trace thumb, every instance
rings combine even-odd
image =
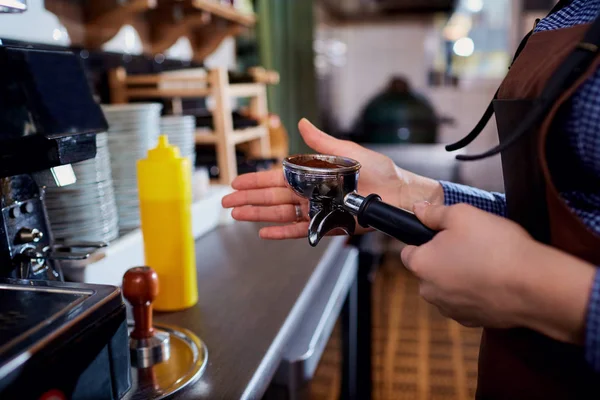
[[[420,202],[413,204],[414,212],[418,219],[425,225],[431,229],[438,231],[442,230],[447,228],[447,217],[448,207],[440,205],[432,205],[428,202]]]
[[[342,156],[343,155],[347,155],[349,151],[348,146],[349,144],[344,141],[335,138],[327,134],[316,127],[310,122],[304,118],[299,122],[298,126],[301,136],[309,147],[319,153]]]
[[[412,271],[411,266],[412,268],[412,264],[411,261],[415,251],[417,250],[417,246],[407,245],[402,249],[401,254],[401,260],[404,266],[408,269]]]

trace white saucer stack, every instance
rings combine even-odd
[[[140,227],[140,217],[137,184],[137,168],[136,164],[139,159],[146,158],[148,150],[156,146],[158,140],[160,125],[160,114],[163,106],[158,103],[133,103],[129,104],[101,105],[109,125],[108,140],[116,201],[119,219],[119,229],[122,234]]]
[[[97,153],[96,158],[80,162],[72,165],[77,181],[72,185],[61,187],[47,187],[45,201],[52,231],[55,238],[59,240],[88,241],[96,241],[109,242],[117,238],[119,233],[117,208],[114,193],[107,136],[106,132],[96,135]]]
[[[170,115],[161,117],[160,128],[161,134],[167,135],[170,144],[177,146],[180,150],[181,156],[189,158],[192,166],[192,172],[194,168],[196,156],[195,147],[195,137],[196,121],[194,116],[186,116]]]

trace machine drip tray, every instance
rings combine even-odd
[[[11,285],[0,285],[0,344],[0,354],[2,354],[6,344],[15,344],[27,341],[31,336],[35,335],[47,325],[62,315],[66,314],[88,298],[94,292],[67,290]]]
[[[208,354],[205,344],[194,333],[182,328],[161,324],[155,324],[154,329],[169,334],[170,340],[170,357],[165,361],[154,365],[148,368],[131,367],[132,387],[123,400],[153,400],[164,399],[181,390],[190,384],[198,380],[206,369]],[[133,329],[133,323],[129,322],[129,330]]]

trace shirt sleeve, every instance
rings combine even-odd
[[[594,369],[595,371],[600,372],[600,268],[598,268],[593,285],[589,302],[586,321],[586,329],[585,333],[586,337],[585,344],[585,355],[588,362]]]
[[[459,203],[466,203],[483,210],[504,217],[506,216],[506,201],[504,193],[490,192],[464,185],[444,181],[440,181],[444,194],[444,199],[445,205],[451,205]]]

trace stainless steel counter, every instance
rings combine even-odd
[[[310,247],[306,239],[282,241],[265,241],[258,237],[259,224],[237,222],[219,228],[199,239],[196,246],[198,275],[199,301],[197,305],[185,311],[173,313],[155,313],[155,321],[181,326],[198,334],[208,347],[209,364],[202,378],[191,387],[177,394],[173,399],[259,399],[268,386],[280,362],[284,348],[297,327],[311,299],[346,242],[346,237],[324,238],[316,248]]]

